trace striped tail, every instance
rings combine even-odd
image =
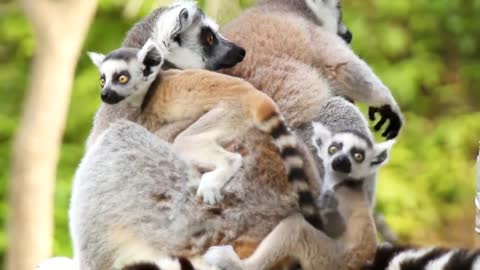
[[[423,248],[419,249],[415,248],[400,246],[392,246],[391,245],[378,247],[373,263],[363,267],[362,270],[405,270],[410,269],[433,270],[480,270],[480,250],[453,249],[439,248]]]
[[[309,223],[317,229],[322,230],[323,225],[315,199],[309,184],[304,163],[297,144],[297,140],[295,136],[288,127],[279,112],[275,110],[271,110],[265,117],[256,117],[257,127],[260,130],[271,135],[273,143],[276,145],[280,152],[288,174],[288,180],[298,197],[298,202],[301,213]]]
[[[183,257],[179,257],[174,259],[169,259],[167,263],[166,261],[161,261],[157,264],[158,263],[148,262],[141,262],[128,265],[122,268],[122,270],[195,270],[195,269],[192,263],[189,259]]]

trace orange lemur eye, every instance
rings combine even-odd
[[[208,45],[212,46],[214,42],[214,36],[211,34],[210,33],[207,37],[207,41]]]
[[[129,81],[129,77],[126,75],[121,75],[120,77],[119,75],[118,82],[121,84],[125,84]]]
[[[105,83],[105,79],[103,78],[100,79],[100,84],[102,88],[104,87]]]

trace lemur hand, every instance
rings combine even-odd
[[[372,122],[376,120],[375,113],[379,113],[381,117],[374,127],[375,131],[379,131],[388,119],[389,123],[385,130],[382,134],[382,136],[389,140],[397,137],[403,124],[403,120],[400,112],[393,111],[390,105],[385,105],[381,107],[369,107],[369,118]]]
[[[345,221],[338,208],[338,201],[335,194],[334,190],[327,190],[320,196],[319,203],[320,213],[322,220],[323,226],[323,230],[325,234],[332,238],[337,238],[341,236],[344,232],[346,228]]]

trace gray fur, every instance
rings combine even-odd
[[[114,264],[122,244],[115,242],[107,232],[111,232],[114,224],[129,231],[120,235],[133,234],[132,239],[149,242],[141,245],[152,248],[149,252],[139,249],[129,258],[120,257],[121,260],[136,259],[152,259],[164,254],[175,255],[199,255],[212,245],[230,244],[238,237],[244,238],[263,239],[279,221],[298,210],[295,197],[285,186],[285,171],[274,168],[282,163],[268,137],[254,131],[249,132],[240,145],[247,150],[243,168],[225,189],[226,198],[221,208],[212,208],[193,200],[197,183],[191,183],[188,173],[190,169],[172,151],[169,145],[150,134],[144,129],[134,124],[122,122],[114,125],[104,133],[96,128],[98,122],[105,128],[113,122],[110,116],[128,115],[128,108],[113,106],[102,106],[97,115],[92,133],[100,139],[88,139],[91,145],[76,174],[70,214],[72,236],[74,240],[75,254],[81,265],[81,270],[97,270],[110,269]],[[169,199],[164,206],[150,196],[152,192],[166,193]],[[295,112],[286,110],[287,118],[296,118],[297,122],[312,121],[296,114],[298,107]],[[328,111],[343,110],[345,101],[339,100]],[[345,116],[341,119],[356,119],[362,116],[356,111],[350,116]],[[316,115],[334,118],[336,114],[322,114],[323,106]]]
[[[268,234],[279,221],[293,212],[298,211],[295,195],[281,192],[280,184],[271,183],[267,185],[247,176],[255,170],[251,160],[246,160],[245,166],[251,170],[241,172],[236,176],[244,181],[232,181],[225,190],[226,196],[221,208],[208,206],[195,200],[196,183],[191,182],[198,177],[188,174],[191,170],[172,150],[171,146],[159,139],[142,127],[130,122],[121,121],[114,124],[100,136],[87,152],[80,165],[75,176],[70,211],[70,225],[76,258],[79,262],[81,270],[110,270],[113,265],[123,264],[137,259],[152,260],[165,254],[178,256],[201,254],[210,246],[230,243],[242,234],[260,238]],[[130,246],[136,247],[128,258],[121,249]],[[163,198],[169,198],[164,201],[158,202]],[[133,239],[139,243],[132,243]]]
[[[319,122],[335,133],[347,129],[357,131],[373,139],[373,136],[364,117],[358,108],[343,98],[339,97],[335,97],[328,100],[323,106],[322,104],[321,113],[312,121]],[[312,142],[313,130],[311,123],[305,123],[295,129],[295,133],[301,140],[305,142],[312,153],[315,153],[317,150]],[[373,209],[375,205],[376,183],[377,173],[376,173],[368,177],[365,182],[369,200]],[[322,176],[324,174],[323,161],[318,155],[314,155],[314,158]]]

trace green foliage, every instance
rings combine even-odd
[[[354,34],[353,49],[364,58],[391,89],[405,113],[407,124],[394,150],[391,162],[381,173],[378,190],[378,208],[404,240],[419,242],[446,242],[467,246],[473,237],[444,238],[446,224],[451,224],[468,235],[472,235],[474,184],[474,159],[476,155],[478,135],[480,131],[480,113],[476,112],[479,106],[480,94],[475,88],[480,82],[480,46],[479,38],[480,22],[475,15],[480,13],[480,0],[424,0],[410,1],[366,0],[362,1],[344,0],[345,21]],[[133,17],[124,8],[131,0],[101,0],[95,20],[88,35],[77,69],[71,103],[59,166],[56,193],[54,254],[59,255],[71,255],[67,216],[71,180],[75,169],[83,154],[85,140],[91,127],[93,115],[100,102],[98,95],[98,74],[84,52],[89,51],[107,52],[119,46],[124,35],[131,25],[155,6],[156,0],[145,0]],[[14,1],[5,1],[0,4],[0,114],[0,223],[5,224],[7,214],[6,195],[10,148],[21,111],[24,90],[28,82],[29,66],[34,53],[35,43],[30,26]],[[255,1],[252,0],[222,0],[228,12],[219,19],[224,22]],[[5,225],[1,226],[0,235],[0,260],[3,259],[6,244]],[[203,7],[208,0],[199,0]]]
[[[390,88],[406,114],[406,127],[393,151],[392,161],[381,173],[378,191],[378,208],[403,239],[421,243],[444,242],[453,239],[442,236],[445,224],[455,224],[459,230],[469,237],[461,236],[446,244],[473,245],[473,235],[474,161],[477,153],[480,130],[479,93],[474,87],[480,83],[479,67],[480,63],[479,37],[480,23],[475,16],[480,10],[480,1],[431,1],[427,0],[409,1],[369,0],[365,1],[343,0],[346,23],[354,34],[353,49],[365,59]],[[460,242],[460,238],[470,240]]]

